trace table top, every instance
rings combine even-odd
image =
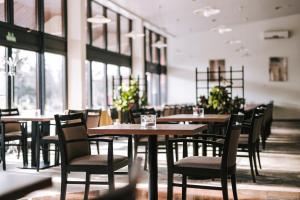
[[[49,121],[54,120],[54,116],[46,115],[36,115],[32,114],[34,115],[23,115],[9,116],[5,116],[1,117],[0,121],[26,121],[41,122],[45,122]]]
[[[158,118],[157,121],[158,122],[183,122],[187,121],[192,122],[213,123],[216,122],[223,123],[228,121],[230,116],[231,115],[223,114],[206,114],[203,116],[199,116],[191,114],[178,114],[176,115],[172,115]]]
[[[18,199],[23,197],[31,192],[44,188],[49,187],[53,184],[52,183],[51,177],[48,177],[30,174],[13,173],[9,172],[1,172],[0,175],[0,199]]]
[[[167,124],[157,124],[155,128],[147,128],[143,127],[142,128],[140,124],[120,124],[116,125],[112,125],[93,128],[88,129],[88,134],[91,135],[98,135],[102,134],[115,135],[192,135],[200,132],[207,129],[207,125],[203,124],[191,125]]]

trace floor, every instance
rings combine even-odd
[[[267,143],[267,148],[261,153],[263,169],[259,171],[261,175],[257,177],[257,183],[252,183],[249,167],[249,163],[247,158],[240,157],[237,162],[238,188],[239,199],[242,200],[300,200],[300,124],[274,123],[272,130],[272,134]],[[59,199],[60,183],[60,167],[56,167],[44,170],[41,170],[39,174],[52,176],[53,182],[53,187],[31,193],[25,199]],[[221,191],[215,191],[188,189],[187,193],[190,200],[213,200],[222,199]],[[165,154],[159,154],[159,199],[166,199],[166,174],[167,170],[166,167]],[[8,162],[7,171],[37,174],[36,170],[30,170],[20,169],[21,161],[16,158],[16,153],[8,154]],[[83,199],[83,194],[84,186],[78,185],[68,185],[68,199]],[[147,172],[145,171],[141,180],[137,187],[137,194],[139,200],[147,199]],[[107,191],[107,186],[91,186],[90,198],[96,196]],[[119,139],[114,145],[116,154],[124,154],[126,147],[126,142]],[[116,176],[116,187],[121,187],[128,182],[127,176]],[[209,181],[188,180],[192,183],[199,183],[213,185],[219,185],[219,180]],[[77,180],[84,178],[84,174],[75,173],[70,175],[70,179]],[[174,188],[174,199],[181,199],[181,188]],[[93,179],[98,180],[106,180],[106,176],[94,176]],[[174,180],[181,181],[180,176],[176,176]],[[102,147],[101,152],[107,151],[106,147]]]

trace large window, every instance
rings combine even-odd
[[[148,30],[146,30],[145,35],[145,57],[146,61],[150,61],[149,62],[151,61],[150,48],[151,48],[150,41],[150,31]]]
[[[130,39],[125,35],[128,34],[130,31],[130,21],[126,18],[122,16],[121,15],[120,22],[121,41],[120,43],[121,47],[121,51],[120,53],[125,55],[129,55],[131,54]]]
[[[113,99],[117,98],[118,94],[118,90],[114,90],[114,95],[113,92],[113,85],[115,85],[119,86],[118,77],[119,79],[119,67],[115,65],[109,64],[107,66],[107,70],[108,88],[107,94],[108,96],[108,105],[112,105],[113,103]],[[114,78],[114,84],[113,81],[113,76]]]
[[[64,56],[56,54],[49,53],[45,53],[45,87],[46,92],[45,107],[45,111],[48,112],[55,112],[53,113],[62,112],[64,109],[64,92],[65,84],[64,86],[65,80],[65,61]]]
[[[36,99],[37,95],[36,82],[37,78],[36,74],[37,70],[37,56],[35,52],[24,50],[17,49],[13,49],[12,51],[12,55],[13,59],[18,60],[22,60],[20,65],[17,66],[16,73],[14,81],[14,106],[16,106],[21,110],[31,110],[36,109]]]
[[[5,21],[5,12],[6,14],[5,9],[5,1],[1,0],[3,1],[0,1],[0,21]]]
[[[167,102],[167,78],[166,74],[161,74],[160,77],[160,103],[161,105],[165,105]]]
[[[45,28],[45,32],[48,33],[52,35],[61,36],[61,37],[64,36],[63,23],[64,14],[63,11],[63,0],[44,0],[44,10]]]
[[[31,29],[36,30],[37,30],[37,5],[36,0],[14,0],[14,24],[20,26]]]
[[[94,108],[98,108],[106,106],[106,80],[105,65],[104,63],[96,62],[93,61],[91,67],[91,78],[92,86],[91,84],[92,90],[92,105]]]
[[[109,51],[118,52],[118,44],[117,23],[117,14],[114,12],[108,9],[107,10],[107,19],[108,17],[111,21],[111,22],[107,24],[108,36],[108,44],[107,48]]]
[[[5,56],[5,47],[0,46],[0,108],[5,108],[6,106],[7,100],[6,95],[7,91],[6,93],[7,88],[6,83],[7,82],[5,68],[5,60],[4,62]]]
[[[147,99],[148,97],[148,103],[153,106],[157,106],[160,105],[160,79],[159,81],[160,77],[159,74],[152,73],[148,73],[147,78],[147,86],[148,94]]]
[[[104,50],[105,46],[104,29],[104,25],[102,24],[95,23],[91,23],[92,39],[92,45],[96,47],[103,48]],[[93,17],[102,16],[104,15],[103,11],[103,7],[97,3],[96,3],[93,1],[91,1],[91,8],[92,12],[91,16]]]

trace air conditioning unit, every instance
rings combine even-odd
[[[265,40],[274,39],[286,39],[290,37],[290,31],[284,30],[279,30],[275,31],[267,31],[263,33],[263,37]]]

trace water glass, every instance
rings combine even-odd
[[[156,115],[141,115],[141,127],[150,128],[155,128],[156,126]]]

